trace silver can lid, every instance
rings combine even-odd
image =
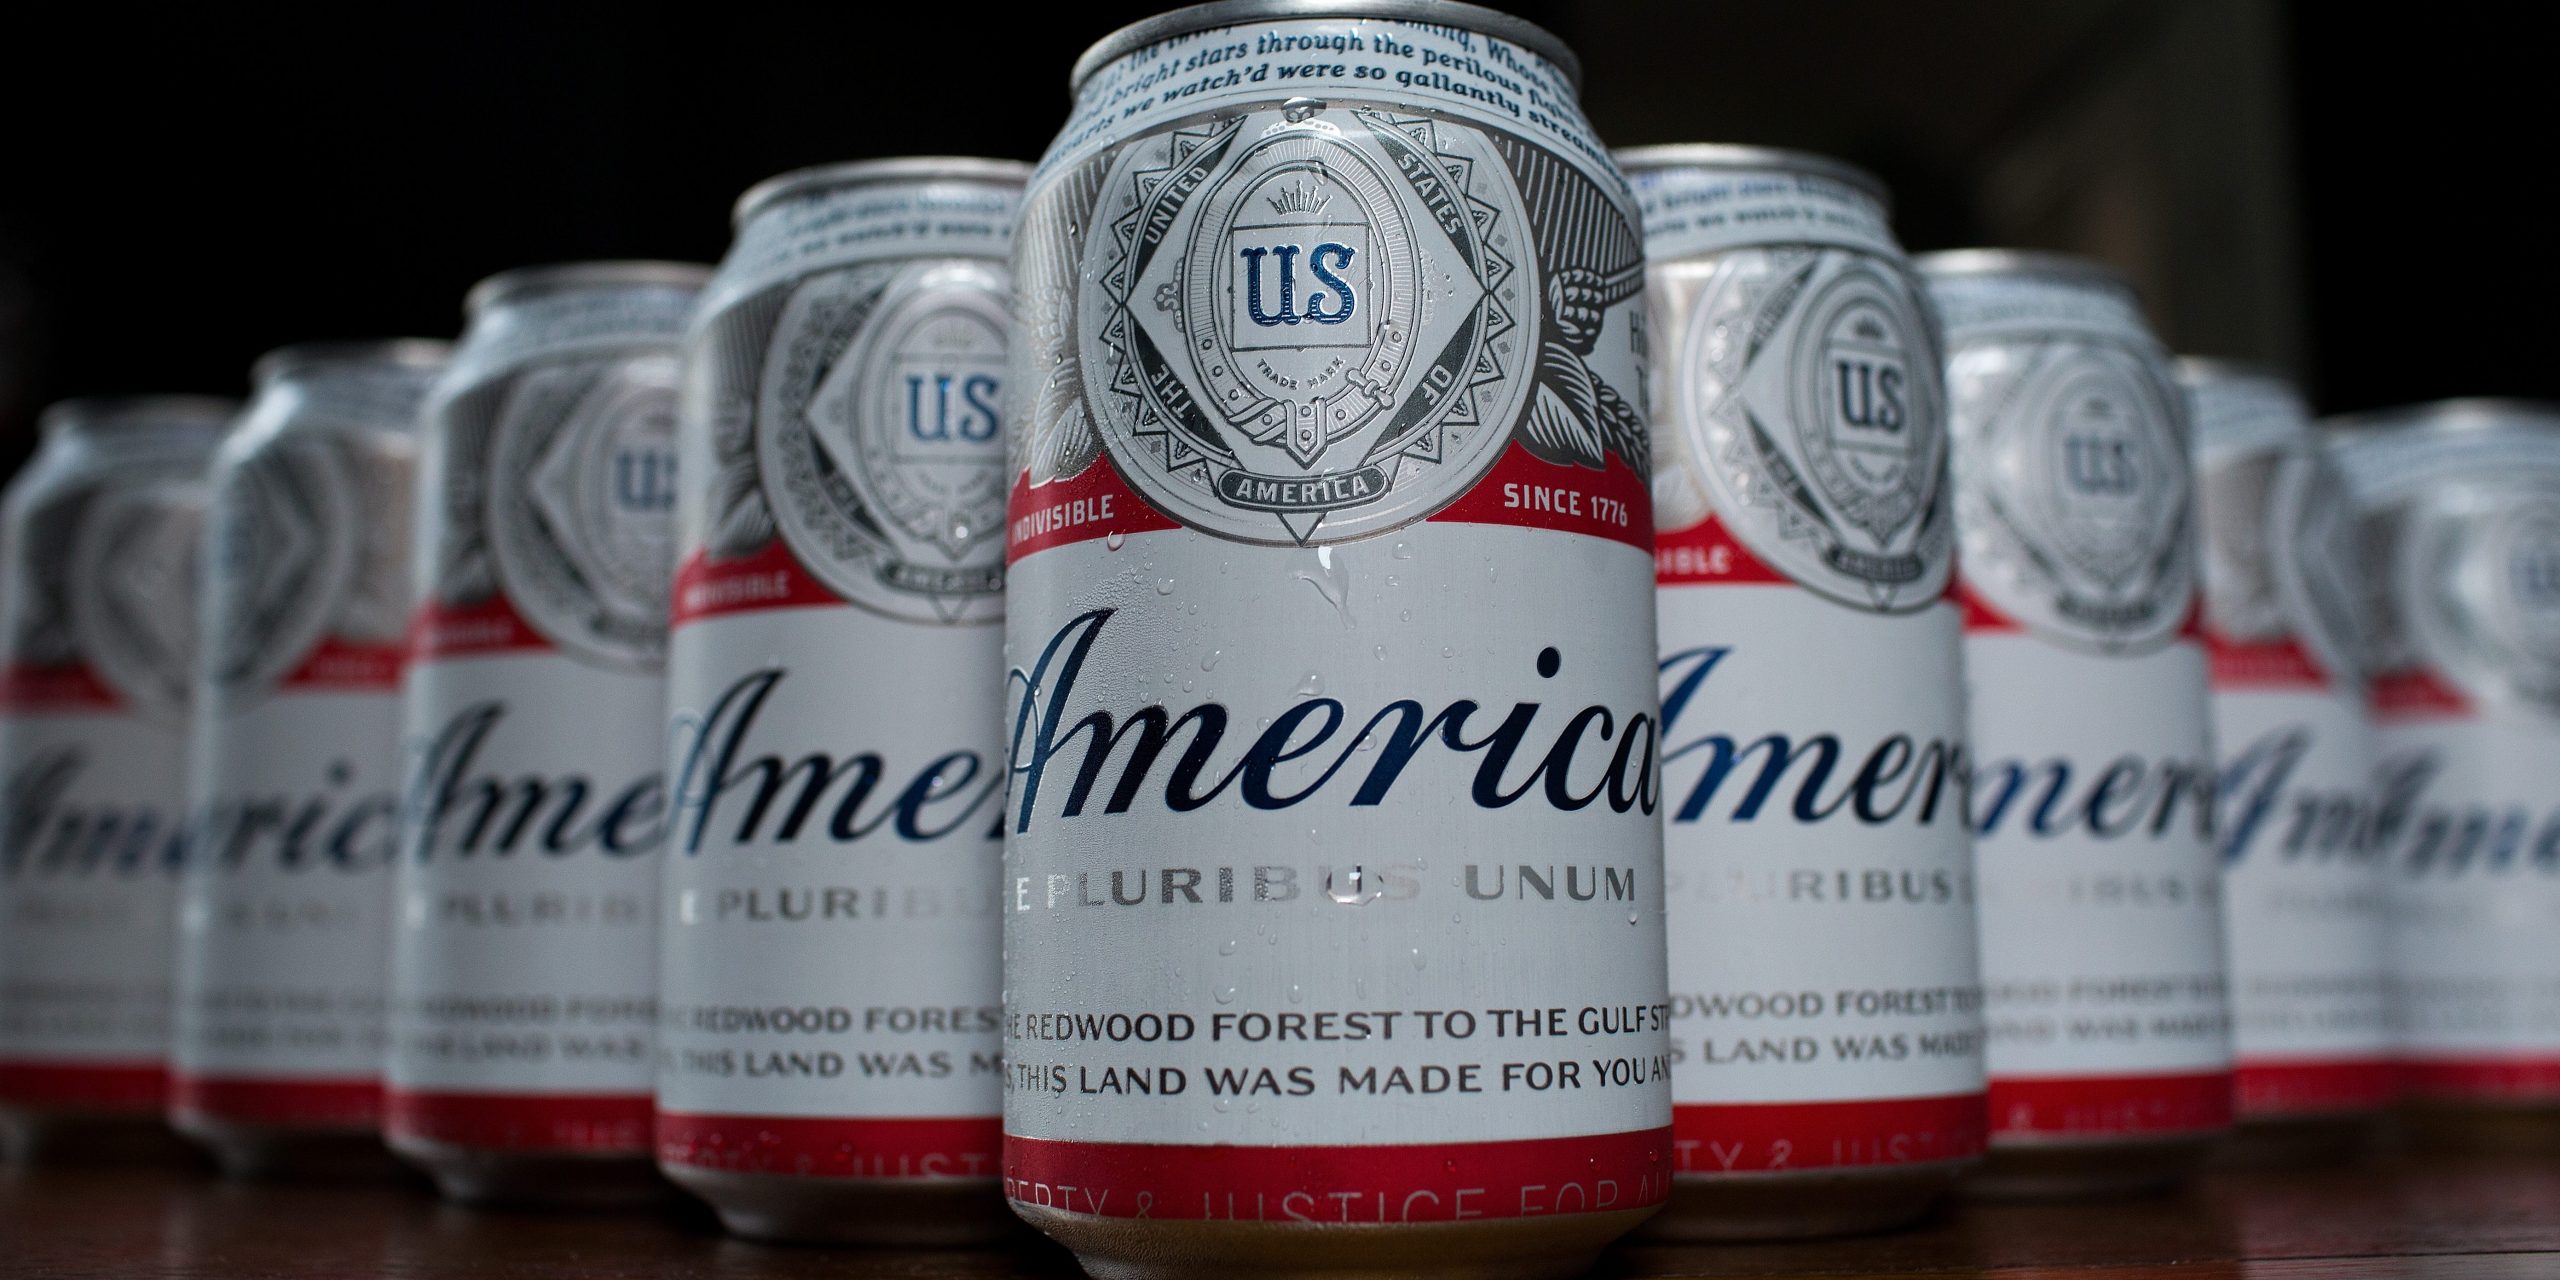
[[[319,367],[352,365],[401,368],[428,371],[440,368],[450,359],[452,347],[445,341],[418,338],[397,338],[373,340],[327,340],[292,344],[269,351],[253,364],[251,384],[262,387],[275,380]]]
[[[947,156],[919,156],[875,159],[821,165],[789,171],[755,184],[739,197],[733,206],[732,227],[739,227],[763,208],[786,198],[811,192],[894,182],[961,181],[1022,187],[1032,172],[1032,166],[1024,162],[990,158]]]
[[[1687,168],[1736,171],[1779,171],[1822,176],[1857,188],[1889,210],[1892,194],[1881,179],[1861,167],[1817,153],[1768,146],[1713,143],[1681,143],[1621,148],[1612,154],[1622,170],[1631,176],[1642,171]]]
[[[1075,63],[1070,78],[1070,97],[1080,93],[1086,81],[1104,66],[1138,50],[1181,35],[1256,22],[1334,18],[1383,21],[1408,21],[1453,26],[1490,36],[1527,48],[1558,68],[1577,94],[1583,85],[1580,59],[1557,36],[1522,18],[1458,0],[1215,0],[1167,12],[1122,28],[1090,47]]]
[[[2282,384],[2290,390],[2293,386],[2291,379],[2270,365],[2242,359],[2214,356],[2181,355],[2172,359],[2173,374],[2182,385],[2218,381],[2264,381]]]
[[[698,290],[710,280],[713,269],[707,265],[667,261],[623,260],[551,264],[518,268],[495,274],[479,282],[467,293],[463,309],[467,321],[501,301],[529,293],[578,289],[659,287]]]
[[[137,430],[180,430],[205,432],[209,437],[226,430],[243,406],[236,400],[212,396],[173,394],[83,396],[59,401],[46,408],[39,417],[39,429],[47,436],[66,433],[120,433]]]
[[[2516,398],[2464,397],[2350,413],[2323,419],[2320,426],[2335,437],[2362,438],[2400,430],[2446,433],[2515,429],[2560,431],[2560,404]]]
[[[1971,277],[2041,277],[2110,287],[2133,292],[2129,279],[2107,264],[2079,255],[2051,251],[1999,248],[1967,248],[1926,253],[1915,256],[1913,265],[1925,276],[1940,278]]]

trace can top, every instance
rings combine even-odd
[[[39,430],[48,437],[74,432],[103,433],[153,429],[199,431],[211,436],[225,430],[242,407],[238,401],[216,396],[172,394],[80,396],[54,403],[41,412]]]
[[[2210,381],[2269,381],[2292,387],[2290,379],[2270,365],[2243,359],[2215,356],[2180,355],[2173,359],[2173,372],[2180,383],[2191,384]]]
[[[2321,426],[2335,437],[2364,438],[2400,429],[2447,433],[2520,428],[2560,431],[2560,404],[2514,398],[2464,397],[2343,414],[2323,420]]]
[[[1641,146],[1621,149],[1612,153],[1620,168],[1630,176],[1642,171],[1681,168],[1748,171],[1787,171],[1827,177],[1855,187],[1890,210],[1891,194],[1884,182],[1870,171],[1832,157],[1807,151],[1756,145],[1713,143],[1684,143]]]
[[[262,387],[275,380],[323,366],[340,365],[390,366],[424,371],[439,368],[451,358],[452,346],[444,341],[419,338],[394,338],[374,340],[327,340],[289,344],[266,353],[253,364],[252,384]]]
[[[528,293],[578,288],[659,287],[699,289],[711,279],[712,269],[707,265],[667,261],[624,260],[562,263],[517,268],[495,274],[479,282],[467,293],[463,311],[468,321],[495,304]]]
[[[1075,63],[1070,78],[1070,96],[1079,95],[1086,81],[1103,67],[1135,51],[1181,35],[1259,21],[1336,18],[1357,20],[1410,21],[1455,26],[1524,46],[1556,67],[1578,94],[1583,84],[1579,58],[1558,37],[1523,18],[1459,0],[1215,0],[1178,9],[1124,27],[1091,46]]]
[[[762,209],[781,200],[815,190],[847,188],[885,182],[949,180],[1023,186],[1033,170],[1028,163],[1005,159],[953,156],[911,156],[834,163],[793,170],[759,182],[742,194],[733,206],[732,227],[740,227]]]
[[[2079,255],[2048,251],[2001,248],[1967,248],[1926,253],[1915,256],[1914,265],[1923,275],[1937,278],[1993,276],[2039,276],[2100,285],[2132,291],[2131,283],[2124,275],[2102,262]]]

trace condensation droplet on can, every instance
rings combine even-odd
[[[1125,545],[1126,537],[1123,533],[1115,531],[1108,534],[1105,539],[1106,548],[1111,551],[1119,551]]]

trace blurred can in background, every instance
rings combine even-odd
[[[2221,361],[2183,359],[2175,366],[2192,413],[2202,534],[2205,629],[2211,665],[2213,726],[2220,764],[2215,797],[2233,1014],[2235,1103],[2244,1156],[2305,1159],[2341,1156],[2365,1135],[2394,1092],[2386,990],[2386,883],[2374,837],[2373,764],[2361,661],[2362,568],[2355,518],[2340,475],[2312,437],[2306,408],[2292,387],[2270,373]]]
[[[403,684],[404,785],[401,859],[395,877],[386,1134],[395,1150],[432,1174],[447,1195],[471,1201],[607,1202],[661,1194],[652,1159],[658,855],[666,819],[662,669],[672,561],[678,344],[707,268],[668,263],[583,263],[509,271],[472,290],[464,341],[422,410],[413,622]]]
[[[1982,1154],[1985,1117],[1973,870],[1965,801],[1960,613],[1949,597],[1953,544],[1942,355],[1933,317],[1888,224],[1887,195],[1871,175],[1823,157],[1743,146],[1671,146],[1619,152],[1645,218],[1651,311],[1663,352],[1655,372],[1655,479],[1676,1169],[1671,1205],[1647,1230],[1671,1239],[1745,1238],[1876,1230],[1917,1216]]]
[[[2210,834],[2214,768],[2209,744],[2206,653],[2199,631],[2193,479],[2185,402],[2127,284],[2098,264],[2057,255],[1971,249],[1919,259],[1946,331],[1971,745],[1971,804],[1979,878],[1992,1147],[1975,1186],[1989,1192],[2060,1195],[2122,1192],[2165,1184],[2187,1173],[2232,1120],[2230,1040],[2217,857]]]
[[[42,443],[0,507],[0,800],[0,1146],[22,1156],[41,1147],[74,1157],[162,1138],[170,1028],[173,920],[185,844],[184,773],[206,467],[238,404],[194,396],[79,399],[52,406],[41,419]]]
[[[1571,1274],[1667,1196],[1670,1118],[1655,754],[1658,745],[1641,228],[1625,183],[1579,114],[1572,55],[1542,30],[1473,5],[1350,0],[1204,5],[1122,30],[1078,63],[1073,114],[1031,183],[1018,236],[1008,580],[1005,1193],[1098,1274]]]
[[[2423,1133],[2491,1145],[2560,1143],[2560,407],[2475,399],[2339,419],[2333,449],[2355,498],[2372,587],[2367,614],[2376,622],[2372,690],[2379,753],[2378,830],[2390,877],[2394,993],[2403,1089]]]
[[[213,461],[189,762],[189,811],[196,830],[179,906],[170,1117],[236,1174],[326,1173],[389,1165],[379,1136],[391,874],[397,838],[399,676],[410,586],[411,494],[418,404],[448,354],[441,342],[401,341],[300,344],[261,359],[250,406]]]
[[[672,823],[663,894],[658,1142],[661,1167],[746,1236],[946,1244],[1013,1225],[997,1189],[1001,1135],[1001,944],[996,902],[1005,773],[1000,742],[1004,506],[1007,487],[1000,403],[1009,343],[1010,237],[1027,165],[989,160],[914,157],[790,173],[749,191],[736,208],[737,242],[706,293],[688,341],[680,436],[679,560],[668,665]],[[779,1066],[816,1053],[839,1065],[806,1073]]]

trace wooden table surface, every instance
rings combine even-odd
[[[861,1276],[920,1277],[1073,1276],[1072,1263],[1037,1240],[980,1252],[903,1253],[763,1247],[720,1238],[706,1217],[505,1213],[457,1209],[404,1186],[287,1187],[234,1184],[183,1168],[0,1171],[0,1277],[229,1278],[439,1280],[743,1280]],[[1963,1205],[1912,1231],[1844,1241],[1747,1247],[1620,1248],[1603,1267],[1604,1276],[1797,1276],[1986,1275],[2094,1280],[2389,1278],[2393,1280],[2560,1280],[2560,1157],[2431,1157],[2384,1160],[2300,1173],[2220,1173],[2178,1196],[2096,1206]]]

